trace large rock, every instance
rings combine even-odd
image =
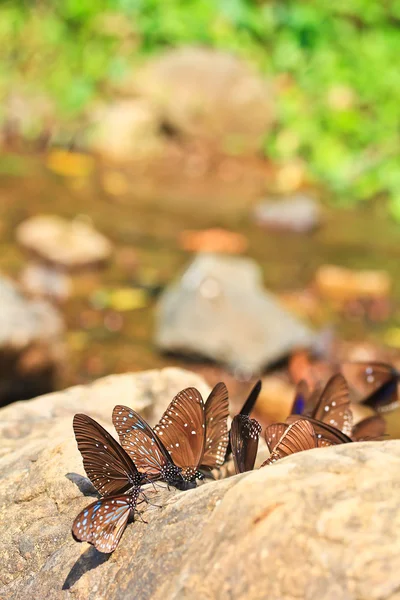
[[[248,258],[227,257],[211,254],[200,254],[194,260],[181,278],[170,285],[163,294],[160,300],[155,341],[160,350],[203,356],[226,364],[240,372],[254,374],[267,365],[287,355],[293,348],[310,346],[313,342],[313,335],[307,327],[282,307],[274,296],[263,288],[261,271],[255,262]]]
[[[165,124],[181,135],[212,142],[213,146],[223,151],[244,153],[255,152],[261,149],[273,117],[271,93],[264,80],[247,65],[231,54],[206,48],[187,47],[171,50],[152,60],[134,75],[133,87],[136,92],[157,107]]]
[[[107,556],[86,545],[74,542],[70,533],[71,524],[78,511],[92,501],[93,490],[84,478],[82,464],[72,433],[71,416],[78,410],[89,413],[110,428],[112,406],[117,402],[127,402],[153,421],[177,389],[187,385],[197,385],[207,391],[197,375],[175,369],[109,377],[85,388],[80,387],[10,406],[1,410],[0,509],[0,549],[2,560],[0,575],[0,597],[9,600],[51,599],[108,600],[249,599],[290,600],[294,598],[329,600],[398,600],[400,515],[398,492],[400,484],[400,442],[394,441],[351,444],[296,454],[269,467],[229,479],[206,484],[188,492],[163,492],[162,508],[150,507],[145,514],[146,523],[136,522],[128,527],[115,554]]]
[[[27,299],[10,280],[4,277],[0,278],[0,406],[16,399],[28,398],[54,390],[59,370],[63,363],[65,351],[63,336],[64,326],[62,318],[58,311],[46,301],[33,300]]]
[[[161,128],[159,115],[157,110],[151,103],[144,99],[134,99],[122,99],[100,109],[96,113],[93,120],[93,128],[91,136],[91,149],[105,158],[120,161],[127,161],[155,157],[163,150],[163,142],[160,133]]]

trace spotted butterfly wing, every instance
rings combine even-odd
[[[227,421],[229,413],[228,391],[224,383],[220,382],[212,390],[205,404],[206,437],[204,453],[201,462],[201,467],[213,468],[220,467],[225,461],[226,448],[228,444],[229,436]]]
[[[352,414],[350,406],[349,390],[345,379],[342,374],[337,374],[330,378],[321,394],[318,402],[312,412],[311,417],[316,420],[326,423],[338,429],[347,435],[350,435],[352,430]]]
[[[333,445],[352,442],[352,439],[347,435],[338,429],[324,422],[312,418],[302,414],[300,418],[309,422],[312,426],[315,432],[318,441],[320,441],[322,445]],[[299,416],[295,415],[291,415],[285,420],[288,425],[292,424],[299,420]]]
[[[260,424],[254,419],[250,419],[248,416],[239,414],[235,416],[232,422],[230,433],[232,452],[236,473],[242,473],[253,469],[257,453],[259,437],[261,430]]]
[[[154,431],[140,415],[128,407],[121,405],[116,405],[113,411],[112,419],[120,440],[121,445],[137,466],[138,470],[153,480],[162,479],[177,487],[181,480],[180,470],[173,462],[170,455],[162,442]]]
[[[261,391],[262,387],[262,381],[258,380],[251,390],[243,406],[238,414],[246,416],[249,416],[252,411]],[[229,438],[227,447],[225,455],[225,462],[228,460],[232,452],[231,443],[230,438]]]
[[[140,485],[143,479],[135,465],[129,456],[113,437],[98,423],[87,415],[81,414],[75,414],[73,421],[73,427],[78,447],[83,459],[83,465],[87,475],[101,495],[112,495],[125,492],[132,488]]]
[[[399,377],[399,372],[393,366],[387,363],[372,361],[349,361],[341,363],[341,371],[351,387],[355,389],[361,396],[367,396],[378,389],[394,377]]]
[[[368,405],[376,410],[390,410],[398,406],[398,383],[400,374],[395,368],[388,364],[379,362],[363,362],[346,362],[341,365],[341,370],[352,389],[356,392],[357,397],[352,400]]]
[[[353,427],[352,436],[353,441],[381,440],[385,436],[386,430],[386,423],[384,419],[379,415],[374,415],[364,419],[358,423]]]
[[[105,553],[110,553],[115,550],[120,540],[128,522],[129,518],[133,516],[135,510],[137,499],[137,494],[130,495],[118,495],[100,499],[94,502],[80,512],[74,521],[72,528],[72,535],[76,541],[91,543],[98,551]]]
[[[284,423],[274,423],[266,428],[265,433],[265,438],[269,451],[272,452],[286,430],[288,425]]]
[[[171,456],[174,463],[181,468],[184,476],[189,479],[194,479],[198,474],[198,468],[202,462],[205,449],[206,436],[205,423],[205,408],[201,393],[195,388],[191,387],[180,391],[174,398],[164,413],[159,422],[154,429],[155,433],[162,438],[162,442]]]
[[[289,425],[276,445],[270,456],[261,466],[262,467],[269,465],[285,457],[295,453],[314,448],[318,446],[316,434],[310,422],[304,419],[300,419]]]

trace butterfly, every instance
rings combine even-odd
[[[251,419],[246,415],[238,414],[233,419],[230,432],[230,437],[233,459],[236,473],[241,473],[253,469],[257,453],[259,438],[261,427],[257,420]]]
[[[321,393],[318,387],[313,393],[309,394],[306,384],[301,381],[298,386],[292,410],[292,415],[294,409],[307,407],[308,410],[304,415],[310,417],[316,421],[319,421],[338,429],[347,436],[351,435],[352,427],[352,412],[350,406],[350,401],[348,385],[342,374],[336,374],[330,378]],[[308,407],[313,406],[312,410]]]
[[[74,521],[72,528],[73,537],[78,541],[87,541],[103,552],[111,552],[116,548],[128,522],[129,517],[134,516],[137,502],[142,484],[146,482],[145,476],[139,472],[134,463],[117,441],[98,423],[87,415],[81,414],[75,414],[73,421],[73,427],[79,451],[81,452],[85,472],[96,489],[104,497],[96,501],[80,512]]]
[[[400,373],[393,367],[389,364],[378,362],[346,362],[341,365],[341,371],[346,378],[351,388],[356,392],[358,397],[355,400],[377,410],[391,410],[399,405],[397,384],[400,378]]]
[[[386,423],[384,419],[379,415],[373,415],[362,420],[353,427],[352,435],[351,436],[353,441],[367,441],[378,440],[382,439],[385,435],[386,429]]]
[[[321,443],[318,439],[312,424],[307,420],[303,419],[299,419],[294,422],[285,428],[281,436],[274,445],[270,457],[260,466],[263,467],[269,465],[280,459],[295,453],[322,446],[333,445],[328,442]]]
[[[286,425],[290,425],[300,419],[310,422],[319,441],[319,445],[322,446],[335,444],[349,443],[353,441],[350,436],[349,436],[330,424],[312,418],[305,415],[300,416],[296,415],[290,415],[286,420]]]
[[[194,388],[188,388],[178,393],[164,413],[154,430],[158,435],[163,436],[163,440],[175,463],[182,468],[183,477],[190,481],[203,476],[202,470],[210,470],[221,466],[225,460],[225,455],[229,437],[227,422],[229,411],[228,392],[224,383],[220,382],[212,390],[205,404],[199,391]]]
[[[262,384],[261,380],[258,380],[251,390],[243,406],[238,414],[245,416],[249,416],[254,407],[262,388]],[[229,458],[232,452],[231,440],[229,436],[228,444],[226,449],[225,458],[225,463]]]
[[[142,417],[132,409],[122,405],[118,405],[114,407],[112,418],[114,426],[118,434],[121,445],[129,456],[135,463],[140,473],[145,474],[150,481],[161,480],[181,490],[187,489],[194,486],[189,484],[183,477],[182,471],[173,461],[169,453],[161,439]]]

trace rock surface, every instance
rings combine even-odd
[[[301,194],[299,194],[277,201],[265,201],[256,205],[253,211],[255,221],[260,225],[272,229],[278,229],[291,231],[299,233],[306,233],[314,229],[319,225],[321,217],[320,207],[316,201],[309,197]]]
[[[55,215],[39,215],[28,219],[20,224],[17,228],[16,233],[17,242],[32,255],[51,265],[68,270],[77,270],[88,267],[101,265],[105,263],[111,255],[112,247],[111,243],[91,225],[78,219],[69,221]]]
[[[64,358],[63,332],[64,328],[63,321],[59,313],[52,305],[45,301],[27,299],[10,280],[4,277],[0,277],[0,296],[1,300],[0,323],[0,406],[16,399],[32,397],[53,390],[58,371]]]
[[[273,109],[270,90],[262,78],[241,61],[231,54],[206,48],[187,47],[171,50],[152,60],[134,75],[133,88],[138,95],[150,101],[159,111],[161,118],[166,124],[180,135],[212,142],[215,147],[223,151],[238,153],[251,153],[260,150],[273,118]]]
[[[314,336],[307,327],[283,308],[272,294],[266,291],[262,286],[261,270],[252,259],[206,254],[200,254],[194,260],[180,279],[170,285],[161,296],[155,338],[157,346],[162,350],[203,356],[228,365],[237,371],[238,376],[243,373],[256,374],[265,366],[285,356],[295,347],[309,347],[313,342]]]
[[[93,488],[87,483],[72,432],[71,419],[76,410],[89,413],[110,428],[112,408],[117,401],[126,402],[154,421],[176,391],[186,385],[197,385],[207,391],[197,375],[176,369],[108,377],[90,386],[75,388],[2,409],[0,423],[1,452],[0,465],[0,548],[2,559],[0,575],[0,597],[5,600],[51,599],[106,600],[250,599],[291,600],[295,598],[327,600],[398,600],[400,584],[398,542],[400,534],[400,511],[398,497],[400,482],[400,441],[351,444],[299,453],[270,467],[205,485],[187,492],[164,492],[162,508],[150,507],[145,514],[147,524],[139,522],[129,525],[115,553],[110,556],[99,553],[87,545],[74,542],[70,534],[71,521],[81,509],[92,501]]]

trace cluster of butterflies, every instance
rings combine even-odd
[[[261,390],[261,381],[257,381],[239,414],[234,417],[229,431],[228,427],[229,407],[228,391],[224,383],[217,383],[205,402],[197,389],[191,387],[183,390],[176,395],[154,429],[135,411],[119,404],[113,410],[112,420],[119,437],[119,443],[99,424],[88,416],[81,414],[74,415],[73,426],[78,448],[81,453],[86,474],[101,497],[81,511],[74,521],[71,531],[75,540],[88,542],[106,554],[115,550],[129,521],[140,515],[138,506],[149,501],[144,486],[161,482],[184,491],[196,486],[199,479],[210,478],[232,457],[236,473],[253,470],[262,426],[249,416]],[[385,430],[385,423],[381,416],[375,414],[353,427],[349,391],[343,371],[347,371],[349,379],[363,383],[370,392],[362,399],[364,403],[378,409],[394,406],[397,401],[397,383],[400,373],[388,365],[381,363],[347,363],[340,373],[333,375],[322,389],[318,384],[311,391],[304,381],[299,381],[291,412],[285,423],[275,423],[265,429],[265,438],[271,455],[261,466],[263,467],[291,454],[313,448],[364,440],[381,439]]]

